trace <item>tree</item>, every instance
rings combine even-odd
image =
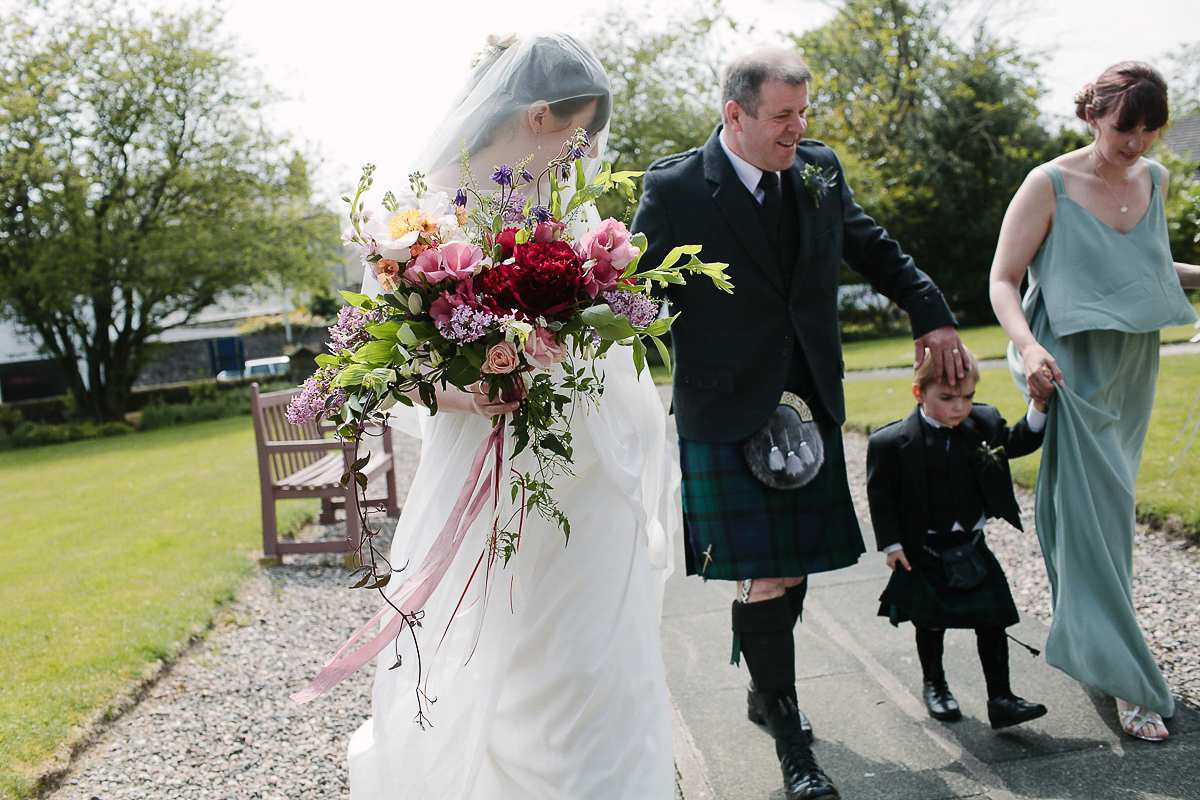
[[[612,84],[614,114],[610,127],[607,154],[617,170],[643,170],[658,158],[702,145],[720,119],[720,71],[724,61],[723,34],[737,29],[719,0],[704,0],[691,12],[681,12],[666,31],[646,30],[640,14],[621,6],[610,10],[589,43],[604,66]],[[601,214],[618,218],[631,217],[634,204],[611,192],[599,201]]]
[[[959,47],[942,31],[951,9],[941,0],[847,0],[830,22],[793,39],[817,75],[809,135],[833,145],[843,159],[847,177],[861,204],[884,225],[939,285],[961,322],[975,324],[993,321],[986,281],[1004,211],[1014,192],[1030,169],[1061,148],[1039,123],[1035,102],[1039,94],[1033,63],[1022,57],[1013,45],[998,41],[981,28],[968,48]]]
[[[285,274],[297,282],[313,281],[337,257],[331,216],[311,202],[304,164],[262,125],[258,110],[270,97],[242,72],[218,31],[219,17],[205,12],[135,15],[116,0],[99,0],[89,4],[31,2],[2,21],[0,73],[0,311],[28,329],[62,368],[79,407],[98,420],[120,418],[127,407],[129,391],[153,349],[152,338],[167,326],[186,322],[223,293],[243,291]]]

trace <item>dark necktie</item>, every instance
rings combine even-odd
[[[764,193],[762,208],[766,228],[770,237],[777,237],[780,228],[782,204],[780,189],[779,177],[777,173],[764,170],[758,186]]]
[[[944,450],[948,452],[950,448],[950,441],[952,428],[946,426],[942,426],[934,429],[936,435]]]

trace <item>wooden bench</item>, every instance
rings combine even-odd
[[[326,437],[332,429],[330,424],[313,422],[298,426],[287,421],[286,412],[289,401],[302,392],[299,388],[260,395],[257,382],[251,385],[251,404],[257,447],[262,503],[264,563],[282,564],[285,553],[355,552],[361,543],[361,527],[357,494],[354,485],[342,489],[339,481],[353,461],[353,444]],[[321,523],[333,523],[337,507],[345,510],[346,538],[298,542],[279,540],[275,505],[277,500],[319,497],[322,502]],[[369,480],[384,474],[387,490],[386,498],[368,499],[368,505],[383,509],[393,518],[399,514],[390,430],[385,428],[365,437],[359,452],[365,455],[371,442],[381,438],[383,448],[372,448],[372,457],[363,470]]]

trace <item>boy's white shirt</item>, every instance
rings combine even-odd
[[[1025,417],[1029,428],[1034,433],[1039,433],[1044,427],[1047,416],[1046,412],[1038,411],[1031,402]],[[926,415],[922,404],[920,411],[922,419],[934,429],[948,427],[943,423]],[[896,543],[882,549],[886,555],[903,549],[902,544]],[[983,528],[986,521],[986,514],[981,514],[980,518],[976,523],[973,530],[979,530]],[[951,531],[960,531],[964,530],[960,523],[956,522]],[[935,531],[930,530],[927,534],[936,534]]]

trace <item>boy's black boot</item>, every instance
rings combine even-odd
[[[976,629],[977,647],[987,686],[989,698],[987,708],[989,723],[993,729],[1005,728],[1039,718],[1047,714],[1047,709],[1044,705],[1027,701],[1013,694],[1010,687],[1007,637],[1002,627]]]
[[[929,713],[932,717],[941,721],[956,721],[962,718],[960,707],[948,688],[942,664],[944,644],[944,629],[937,630],[917,628],[915,638],[923,675],[923,699]]]

